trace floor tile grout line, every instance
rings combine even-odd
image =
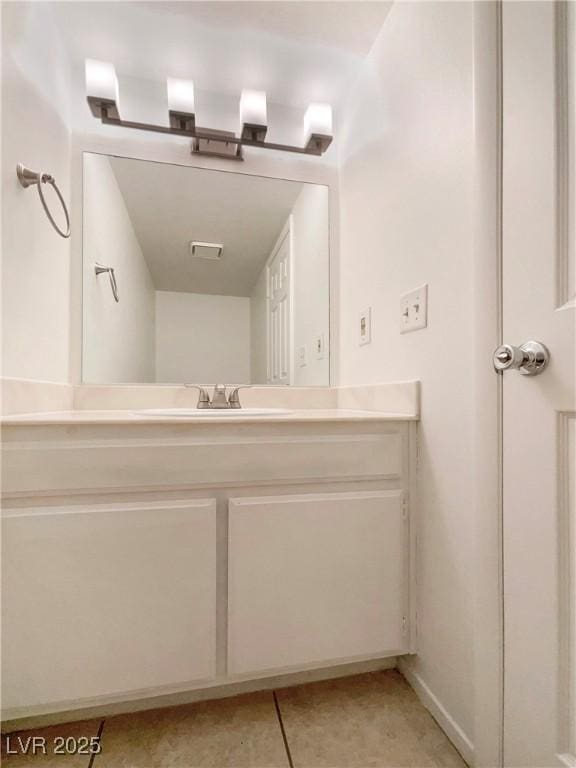
[[[289,764],[289,768],[294,768],[294,765],[286,733],[283,722],[280,708],[275,689],[272,692],[276,711],[281,731],[285,749]]]
[[[98,742],[100,746],[100,751],[102,748],[102,743],[101,738],[105,723],[105,719],[102,719],[100,723],[99,728],[97,734]],[[88,768],[93,768],[93,766],[97,757],[101,752],[97,753],[93,752],[91,756],[88,764]]]

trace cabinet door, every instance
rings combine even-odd
[[[230,499],[229,543],[229,674],[240,674],[271,669],[279,670],[321,663],[390,655],[404,648],[403,622],[407,597],[406,561],[407,546],[401,491],[368,492],[301,495]]]
[[[215,665],[215,596],[216,574],[215,501],[209,499],[182,502],[144,503],[71,507],[19,509],[3,516],[3,704],[7,711],[176,684],[213,677]]]

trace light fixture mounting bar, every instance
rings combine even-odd
[[[206,129],[186,128],[184,118],[180,123],[180,127],[165,126],[124,120],[109,114],[107,105],[101,103],[100,121],[105,124],[185,137],[203,139],[223,142],[221,131]],[[247,138],[232,136],[226,136],[225,142],[237,145],[239,149],[243,146],[251,146],[265,149],[318,156],[322,155],[332,141],[332,136],[313,136],[307,145],[303,147],[256,140]]]

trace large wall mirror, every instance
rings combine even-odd
[[[329,238],[328,187],[321,185],[89,153],[83,156],[83,382],[88,383],[165,383],[289,385],[329,385]]]

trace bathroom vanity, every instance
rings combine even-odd
[[[181,418],[127,411],[77,411],[8,417],[3,426],[3,676],[5,720],[104,706],[140,706],[161,696],[237,686],[264,687],[271,677],[406,654],[415,651],[415,612],[414,597],[416,420],[377,412],[322,409],[218,418],[190,416]]]

